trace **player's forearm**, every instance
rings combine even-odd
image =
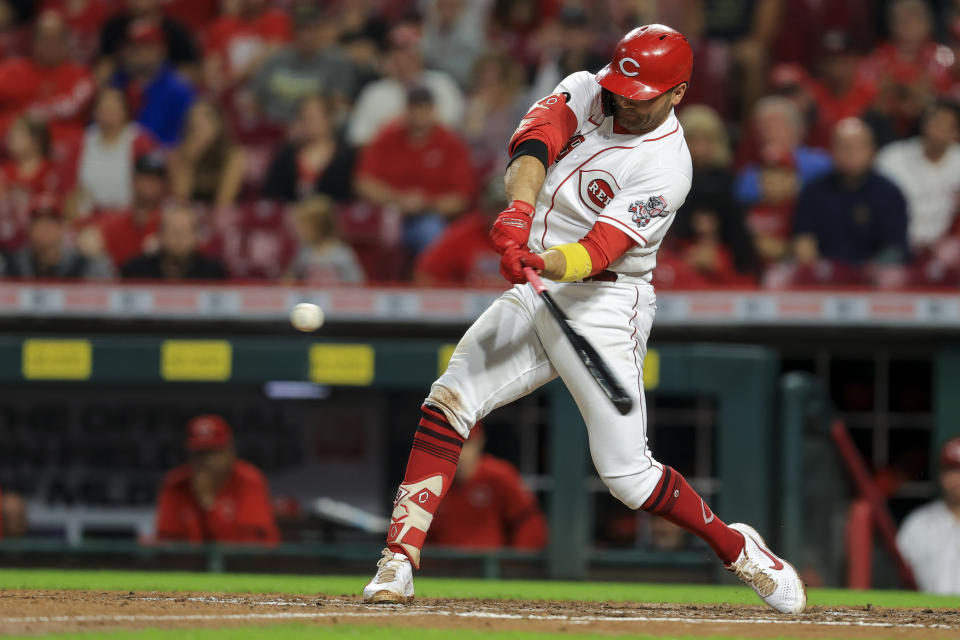
[[[530,156],[520,156],[513,161],[507,169],[504,177],[507,201],[520,200],[529,204],[535,206],[537,194],[542,186],[545,178],[545,169],[542,163],[537,158]]]
[[[541,273],[542,276],[548,279],[556,281],[560,280],[564,275],[566,271],[566,257],[559,251],[551,249],[538,255],[544,260],[544,268]]]

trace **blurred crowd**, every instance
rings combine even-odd
[[[684,32],[695,48],[693,80],[679,113],[694,161],[693,188],[660,254],[654,283],[661,287],[851,285],[889,287],[960,286],[960,39],[959,0],[0,0],[0,275],[17,278],[278,279],[315,284],[410,281],[426,285],[504,286],[485,233],[505,201],[501,181],[507,141],[528,107],[572,71],[601,69],[619,37],[637,25],[660,21]]]

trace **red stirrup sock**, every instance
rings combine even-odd
[[[396,553],[404,553],[416,568],[420,568],[420,552],[434,514],[454,477],[464,440],[449,423],[441,411],[432,406],[422,405],[423,414],[414,437],[403,481],[400,486],[395,500],[387,540],[387,547]]]
[[[727,565],[732,564],[739,556],[745,544],[743,536],[738,532],[730,528],[717,517],[706,503],[692,488],[680,473],[668,466],[664,466],[662,477],[648,500],[642,505],[641,509],[660,516],[690,532],[694,533],[708,543],[720,559]]]

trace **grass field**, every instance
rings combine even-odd
[[[412,608],[392,608],[371,613],[354,600],[367,576],[290,576],[268,575],[27,570],[0,570],[0,633],[7,637],[146,639],[173,638],[180,640],[355,638],[359,640],[442,640],[484,638],[499,640],[540,640],[624,637],[729,638],[746,637],[783,638],[850,638],[847,628],[826,626],[811,636],[815,624],[834,625],[842,623],[798,621],[796,628],[785,620],[767,619],[752,591],[739,586],[520,581],[421,578],[416,581],[418,605]],[[960,598],[907,592],[810,589],[809,605],[820,612],[835,609],[855,612],[888,608],[960,611]],[[868,623],[866,627],[877,631],[869,638],[960,637],[960,614],[955,634],[938,635],[944,624],[916,624],[922,615],[905,626],[927,635],[904,634],[887,624]],[[614,612],[611,617],[597,617],[610,607],[614,603],[641,603],[646,609]],[[666,635],[657,625],[661,620],[685,622],[676,635]],[[718,635],[695,618],[733,614],[733,619],[716,619]],[[580,613],[555,615],[561,603],[580,603]],[[433,624],[420,624],[421,617],[443,623],[458,619],[459,628],[438,628]],[[633,625],[613,624],[620,615],[646,616]],[[542,625],[523,625],[527,617],[561,627],[544,630]],[[738,623],[745,635],[729,634],[728,623]],[[501,616],[476,611],[499,611],[521,611]],[[86,628],[110,621],[114,624],[88,632]],[[235,626],[248,618],[253,626]],[[200,628],[226,624],[228,628]],[[769,627],[763,636],[756,631]],[[569,626],[556,621],[571,620]]]

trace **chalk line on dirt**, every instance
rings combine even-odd
[[[593,622],[671,622],[689,624],[767,624],[821,626],[846,626],[894,628],[955,629],[953,625],[935,624],[870,622],[854,620],[837,620],[833,621],[766,618],[707,618],[640,616],[575,616],[548,614],[520,614],[498,613],[489,611],[459,612],[422,606],[414,610],[399,610],[395,607],[382,607],[386,610],[322,612],[286,612],[264,613],[156,615],[109,615],[41,616],[10,618],[0,618],[0,624],[87,623],[131,622],[228,621],[283,620],[336,618],[368,618],[429,615],[468,618],[544,621],[562,621],[574,624],[587,624]]]

